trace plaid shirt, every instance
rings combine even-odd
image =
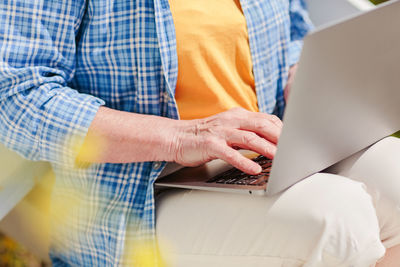
[[[100,105],[124,111],[162,116],[178,119],[174,93],[178,70],[175,35],[173,21],[169,8],[168,0],[61,0],[2,0],[0,4],[0,141],[27,159],[50,161],[57,176],[52,203],[64,203],[67,214],[54,219],[51,252],[51,257],[55,266],[112,266],[133,263],[122,257],[122,253],[133,253],[127,242],[134,239],[152,239],[155,235],[155,221],[153,183],[166,163],[152,162],[125,164],[94,164],[85,168],[74,168],[75,151],[69,144],[74,140],[81,143]],[[303,0],[242,0],[242,6],[247,22],[259,108],[261,112],[274,113],[282,117],[284,107],[283,88],[286,82],[289,66],[297,62],[301,47],[301,40],[310,28]],[[72,208],[67,208],[70,203],[80,203]]]

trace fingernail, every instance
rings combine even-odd
[[[261,166],[257,164],[258,165],[253,168],[254,173],[258,174],[259,173],[262,171],[262,167]]]

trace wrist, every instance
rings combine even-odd
[[[197,119],[193,120],[172,120],[173,122],[168,122],[168,129],[167,133],[163,136],[164,144],[163,146],[164,148],[161,154],[163,154],[163,158],[162,161],[177,162],[179,163],[181,158],[183,158],[185,144],[195,145],[195,138],[197,130],[202,122],[202,119]]]

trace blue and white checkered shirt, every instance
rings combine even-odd
[[[51,253],[51,257],[55,266],[113,266],[121,264],[131,264],[122,255],[126,249],[128,239],[152,239],[155,235],[155,221],[153,183],[165,164],[153,162],[122,164],[94,164],[86,168],[74,168],[75,153],[69,144],[75,139],[82,141],[100,105],[124,111],[162,116],[178,119],[174,93],[178,70],[174,25],[167,0],[7,0],[2,0],[0,4],[0,141],[30,160],[50,161],[57,176],[53,194],[53,203],[80,203],[69,210],[67,216],[54,220]],[[274,113],[282,117],[284,107],[283,88],[286,82],[289,66],[297,62],[301,47],[301,40],[310,28],[303,0],[241,0],[242,7],[247,22],[259,108],[261,112]]]

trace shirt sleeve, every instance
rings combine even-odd
[[[60,164],[73,164],[77,151],[76,147],[81,144],[93,119],[100,105],[105,104],[102,100],[86,94],[82,94],[68,86],[74,75],[76,46],[75,41],[85,9],[85,1],[75,0],[39,0],[35,1],[13,0],[6,0],[0,2],[0,142],[25,157],[32,160],[42,160]]]
[[[299,60],[303,43],[303,39],[307,34],[313,27],[312,23],[308,15],[306,4],[304,0],[290,0],[290,11],[289,9],[291,26],[290,25],[291,35],[291,41],[289,47],[289,62],[290,66],[296,64]]]

